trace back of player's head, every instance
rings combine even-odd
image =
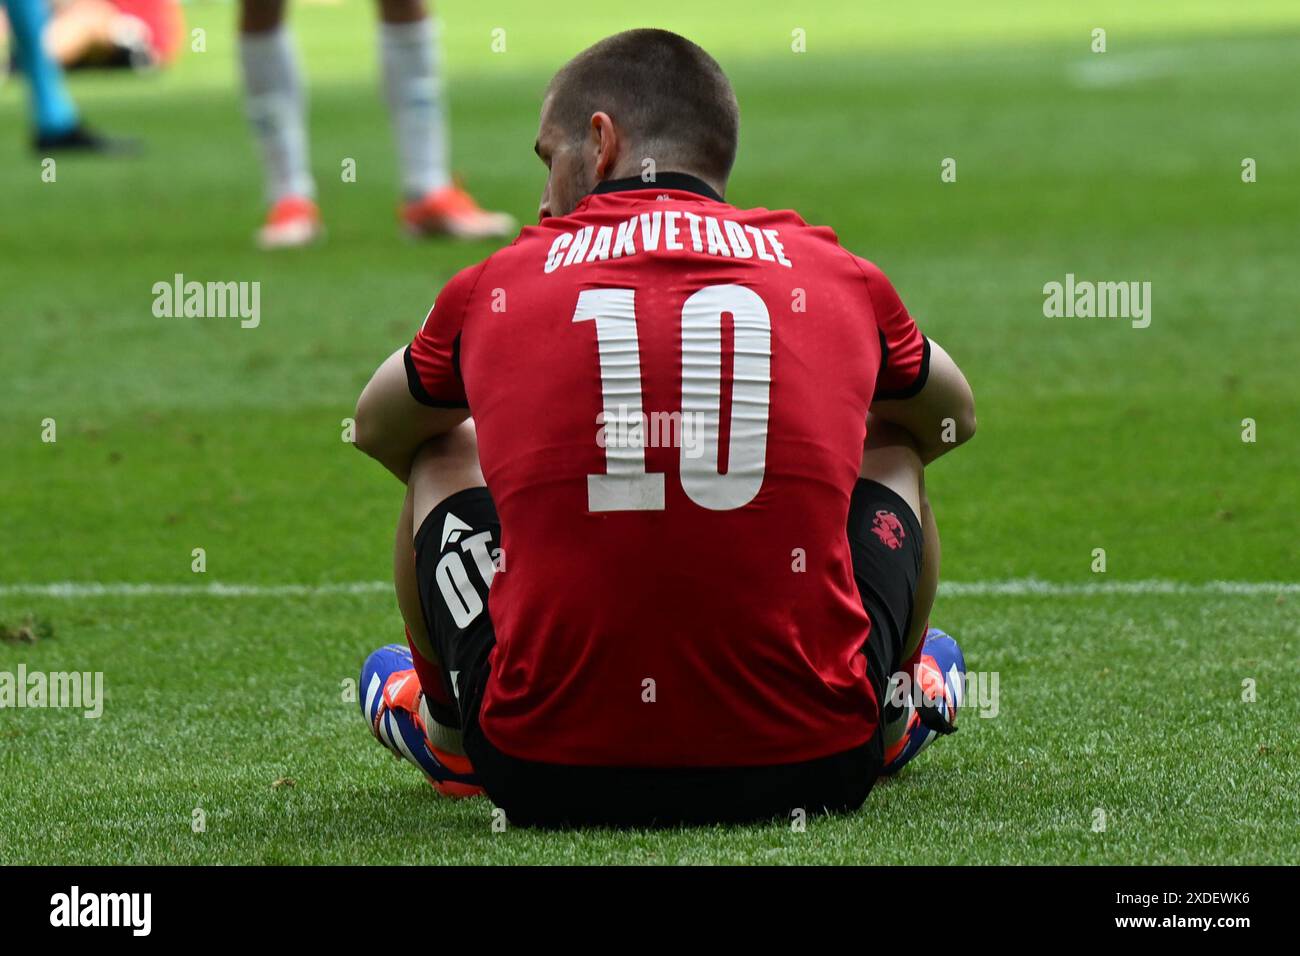
[[[634,29],[607,37],[577,55],[556,74],[548,88],[551,118],[574,136],[585,135],[593,112],[606,111],[644,158],[654,159],[657,169],[687,171],[725,182],[735,161],[740,113],[733,89],[718,63],[700,46],[675,33],[659,29]]]

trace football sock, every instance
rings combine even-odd
[[[906,732],[914,710],[912,706],[905,704],[901,705],[897,700],[897,694],[893,692],[893,681],[896,674],[905,674],[914,685],[925,644],[925,635],[922,635],[909,657],[895,668],[895,673],[888,675],[888,682],[886,692],[886,700],[882,707],[882,719],[886,749],[896,745]]]
[[[266,177],[267,200],[272,203],[289,196],[315,198],[315,184],[310,172],[306,128],[306,103],[293,44],[287,31],[281,26],[269,31],[256,33],[241,32],[239,40],[241,68],[244,80],[247,112],[260,148]]]
[[[412,663],[421,686],[422,694],[421,716],[426,736],[432,745],[442,750],[459,755],[464,753],[458,708],[445,689],[442,677],[442,667],[423,656],[413,640],[408,627],[405,632],[412,659]]]
[[[42,35],[48,16],[46,0],[4,0],[12,33],[20,70],[26,76],[31,93],[33,116],[38,135],[57,135],[75,128],[79,120],[77,110],[65,88],[61,67],[48,53],[42,41]]]
[[[385,93],[398,149],[403,197],[409,201],[418,200],[431,191],[447,186],[450,182],[447,152],[448,141],[438,58],[436,21],[427,17],[411,23],[380,23],[380,55]]]
[[[447,693],[442,680],[442,670],[439,664],[433,662],[424,657],[412,639],[408,627],[405,632],[407,643],[411,651],[414,668],[419,678],[423,692],[434,704],[454,708],[455,704]]]

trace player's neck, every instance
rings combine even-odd
[[[725,184],[691,172],[674,170],[621,177],[615,177],[601,181],[592,190],[592,194],[644,189],[676,189],[696,193],[720,201],[724,201]]]

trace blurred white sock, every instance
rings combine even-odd
[[[409,23],[380,23],[380,52],[385,92],[399,152],[402,192],[407,201],[418,199],[430,191],[449,185],[448,142],[438,59],[437,26],[432,17]]]
[[[261,151],[266,178],[266,195],[271,203],[290,195],[315,198],[315,184],[310,172],[306,127],[306,103],[293,44],[287,30],[282,26],[264,33],[239,33],[240,59],[245,89],[247,112]]]

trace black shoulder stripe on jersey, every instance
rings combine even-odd
[[[920,392],[928,379],[931,349],[928,337],[922,336],[923,342],[923,350],[920,367],[916,377],[913,382],[904,388],[892,390],[877,390],[872,400],[897,400],[911,398]],[[882,371],[885,366],[882,359]],[[882,334],[882,349],[883,347],[883,332]]]
[[[431,407],[449,409],[461,409],[470,407],[466,401],[449,401],[436,399],[430,396],[423,384],[414,363],[409,344],[403,354],[408,386],[412,397],[421,404]]]

